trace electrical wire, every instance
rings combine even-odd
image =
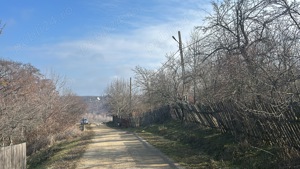
[[[168,60],[163,64],[162,65],[154,74],[155,74],[161,71],[160,69],[164,69],[165,65],[169,62],[170,62],[170,60],[174,58],[174,56],[179,52],[179,48],[172,56],[170,56]]]
[[[199,39],[196,41],[184,47],[181,48],[184,49],[185,49],[201,41],[205,39],[207,37],[202,37],[204,38]]]
[[[163,64],[162,65],[154,74],[155,74],[161,71],[162,68],[163,70],[165,66],[169,61],[170,63],[171,58],[172,60],[173,58],[180,50],[179,49],[171,56],[170,56],[168,60]],[[205,39],[207,37],[202,37],[204,38],[199,39],[196,41],[192,43],[187,45],[187,46],[181,48],[184,49],[185,49],[201,41]]]

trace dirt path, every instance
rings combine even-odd
[[[95,131],[95,135],[83,156],[79,161],[77,165],[77,169],[105,169],[103,168],[115,169],[119,168],[126,169],[138,169],[140,168],[157,169],[180,168],[159,151],[140,138],[134,134],[119,130],[110,128],[104,125],[94,126],[91,128]]]

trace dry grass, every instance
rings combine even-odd
[[[81,133],[79,137],[74,138],[70,138],[54,145],[48,148],[42,150],[30,156],[27,161],[28,165],[27,168],[34,169],[72,169],[76,168],[76,164],[78,160],[82,155],[84,153],[87,146],[90,141],[90,138],[94,135],[93,131],[89,130],[88,126],[86,131]]]
[[[278,168],[278,166],[282,165],[278,156],[278,150],[274,147],[268,147],[254,148],[250,145],[246,145],[240,142],[236,142],[234,138],[229,134],[223,134],[219,131],[201,127],[194,125],[184,125],[179,122],[171,121],[164,124],[158,124],[142,128],[126,129],[136,133],[151,144],[162,151],[168,156],[181,165],[188,169],[201,168],[212,168],[210,169],[219,168]]]

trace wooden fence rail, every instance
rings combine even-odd
[[[250,140],[267,142],[273,145],[277,145],[281,147],[291,147],[300,151],[300,116],[299,118],[300,110],[300,106],[297,104],[292,104],[281,109],[262,104],[258,105],[248,105],[244,107],[233,103],[220,103],[208,106],[198,105],[193,105],[186,103],[181,103],[177,106],[174,106],[175,111],[178,115],[179,119],[184,117],[183,121],[188,122],[197,123],[201,125],[222,130],[224,132],[229,132],[238,137],[242,137]]]
[[[207,105],[195,104],[191,104],[184,102],[179,102],[172,105],[162,107],[153,111],[144,113],[142,117],[132,117],[126,118],[127,124],[133,127],[150,125],[156,123],[162,123],[169,119],[176,119],[186,123],[196,123],[203,126],[219,129],[224,132],[229,132],[237,138],[244,138],[254,143],[261,142],[267,143],[281,147],[288,147],[293,148],[300,152],[300,103],[297,102],[291,103],[285,106],[272,105],[271,103],[252,103],[248,105],[239,105],[238,103],[230,102],[224,102]]]
[[[144,112],[142,116],[136,117],[131,117],[117,116],[113,116],[113,122],[117,125],[121,127],[132,127],[147,126],[156,123],[162,123],[172,118],[171,115],[171,107],[168,105],[148,112]]]
[[[21,144],[4,147],[0,147],[0,168],[3,169],[26,169],[26,143],[21,143]]]

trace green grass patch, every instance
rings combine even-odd
[[[231,134],[221,133],[220,131],[191,124],[187,125],[176,121],[171,121],[164,124],[159,124],[141,128],[132,128],[127,130],[135,132],[144,139],[167,155],[182,166],[186,167],[187,169],[198,168],[278,168],[280,159],[277,155],[278,149],[266,146],[262,148],[257,148],[246,143],[236,142],[234,138]]]
[[[49,168],[58,169],[72,169],[76,167],[76,163],[77,161],[82,155],[84,153],[87,146],[89,142],[91,137],[94,135],[93,131],[89,130],[89,128],[87,125],[86,129],[87,129],[80,137],[66,140],[60,142],[55,144],[52,146],[44,149],[28,157],[27,162],[27,168],[34,169],[51,169]]]

